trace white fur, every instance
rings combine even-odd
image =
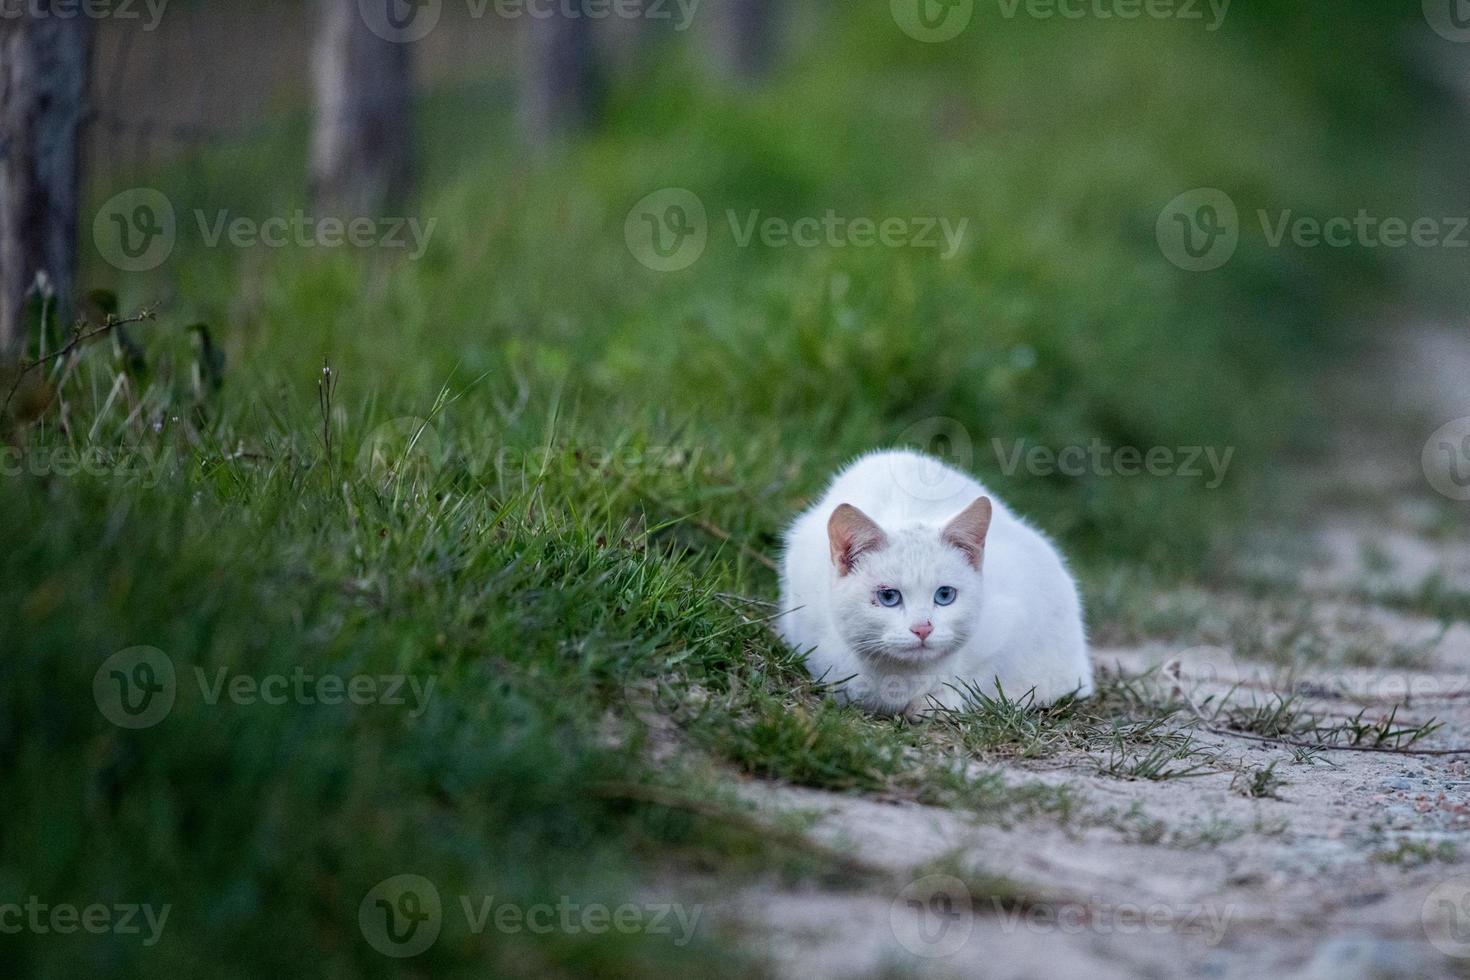
[[[974,479],[922,454],[906,451],[885,451],[863,456],[837,475],[821,499],[796,519],[787,532],[781,578],[783,616],[778,621],[785,641],[806,654],[812,677],[837,685],[838,695],[874,713],[914,715],[936,703],[948,708],[962,707],[967,684],[993,697],[999,685],[1009,699],[1033,695],[1038,706],[1072,694],[1091,695],[1093,686],[1081,605],[1075,583],[1053,543],[1010,511]],[[830,553],[827,522],[844,502],[858,508],[883,530],[886,543],[858,558],[850,574],[840,576]],[[941,531],[951,520],[983,495],[995,506],[979,572],[960,549],[941,540]],[[904,604],[894,609],[879,605],[875,594],[881,587],[901,590]],[[942,585],[959,590],[953,605],[939,607],[932,598]],[[910,626],[928,620],[935,631],[922,646]]]

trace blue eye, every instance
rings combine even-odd
[[[882,606],[891,608],[899,606],[902,602],[902,595],[900,591],[895,589],[879,589],[876,594],[878,601]]]
[[[957,597],[957,590],[953,587],[942,587],[936,591],[934,598],[935,603],[940,606],[947,606],[953,603]]]

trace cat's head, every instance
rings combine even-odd
[[[852,649],[864,658],[917,666],[935,662],[957,651],[967,641],[979,614],[981,574],[986,540],[994,511],[990,499],[981,497],[943,526],[881,527],[856,507],[843,503],[829,518],[828,531],[833,567],[832,601],[837,628]]]

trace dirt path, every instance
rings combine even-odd
[[[1198,726],[1192,734],[1207,771],[1185,779],[1129,779],[1103,774],[1095,753],[1074,752],[1003,764],[1008,783],[1067,784],[1077,804],[1064,820],[1050,812],[1000,823],[945,809],[752,782],[743,793],[765,811],[805,813],[813,837],[892,873],[892,887],[836,891],[767,885],[726,896],[721,909],[792,976],[1253,976],[1323,977],[1470,976],[1470,756],[1311,751]],[[1233,687],[1234,702],[1271,709],[1286,695],[1330,725],[1359,715],[1368,724],[1396,709],[1395,728],[1437,720],[1443,726],[1412,746],[1427,751],[1470,745],[1470,627],[1440,619],[1435,603],[1470,591],[1470,505],[1438,493],[1421,457],[1430,432],[1470,411],[1470,330],[1422,324],[1394,332],[1377,355],[1334,386],[1349,406],[1329,465],[1301,478],[1303,523],[1265,536],[1238,571],[1238,591],[1158,596],[1158,605],[1193,610],[1193,637],[1096,650],[1097,663],[1129,676],[1162,666],[1206,716]],[[991,878],[1012,882],[1033,902],[997,899]]]

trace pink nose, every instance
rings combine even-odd
[[[926,641],[933,632],[933,627],[931,623],[925,623],[911,627],[911,632],[919,638],[921,642]]]

